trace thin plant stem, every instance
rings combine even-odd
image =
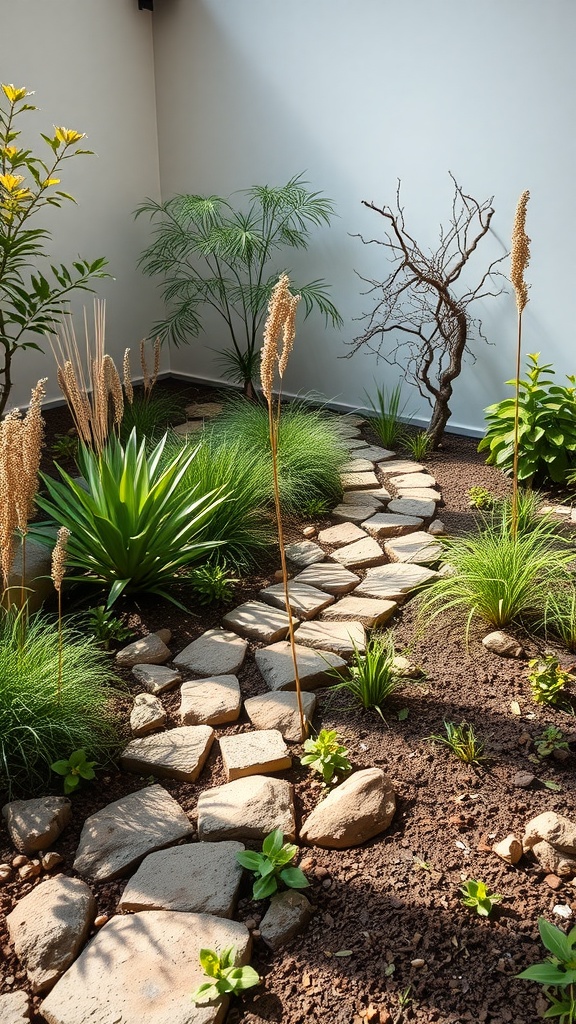
[[[20,600],[20,604],[24,615],[25,603],[25,590],[26,562],[26,534],[22,532],[21,537],[21,577]]]
[[[520,394],[521,351],[522,329],[522,310],[518,308],[517,325],[517,342],[516,365],[515,393],[513,459],[512,493],[511,512],[511,538],[516,539],[518,531],[518,473],[519,451],[519,416]]]
[[[57,591],[58,605],[58,669],[57,692],[57,700],[59,705],[61,702],[62,680],[63,658],[63,638],[62,615],[62,600],[61,587],[59,587]]]

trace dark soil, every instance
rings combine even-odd
[[[337,728],[355,767],[381,766],[392,777],[399,805],[390,830],[361,848],[332,852],[315,848],[302,850],[312,884],[308,893],[316,911],[308,930],[279,953],[271,953],[256,934],[252,962],[264,984],[240,998],[228,1013],[229,1024],[325,1022],[329,1024],[463,1022],[529,1024],[543,1007],[538,986],[514,979],[524,967],[544,957],[536,926],[539,915],[554,921],[553,906],[564,903],[576,910],[574,884],[564,881],[554,891],[532,858],[524,857],[516,868],[509,867],[490,851],[493,843],[511,832],[521,836],[528,820],[546,809],[576,817],[574,754],[561,763],[551,758],[535,762],[534,739],[546,725],[556,724],[569,736],[574,722],[567,714],[532,703],[524,661],[506,660],[489,653],[480,642],[487,629],[471,635],[467,649],[462,622],[438,619],[424,632],[416,627],[414,601],[396,617],[397,647],[406,647],[425,675],[420,682],[408,683],[390,704],[387,720],[351,706],[344,696],[319,691],[314,727]],[[497,470],[485,466],[473,440],[448,434],[444,446],[427,464],[441,487],[445,504],[438,512],[450,533],[464,532],[474,524],[466,493],[472,485],[483,485],[493,493],[506,494],[509,485]],[[124,618],[137,634],[168,626],[172,631],[171,649],[175,652],[222,618],[222,607],[191,617],[168,605],[146,600],[120,608]],[[140,777],[109,770],[74,798],[74,820],[54,848],[64,856],[63,871],[70,872],[85,816],[145,784]],[[443,721],[469,721],[485,742],[487,759],[479,768],[467,766],[427,738],[443,730]],[[1,993],[26,987],[26,978],[9,945],[3,916],[37,883],[15,880],[0,888]],[[216,744],[198,785],[162,782],[193,819],[199,791],[225,781]],[[467,878],[480,879],[505,898],[489,919],[481,919],[461,905],[459,887]],[[322,787],[299,763],[300,748],[293,749],[295,767],[284,775],[294,784],[298,819],[306,815],[322,796]],[[233,604],[254,596],[272,580],[279,560],[273,555],[238,585]],[[112,915],[125,882],[94,885],[99,914]],[[239,674],[244,697],[266,690],[250,656]],[[267,904],[252,904],[247,880],[236,912],[239,919],[259,921]],[[70,426],[65,410],[48,412],[49,440]],[[15,854],[4,828],[0,828],[0,861],[11,861]],[[126,721],[136,687],[126,673],[127,697],[120,702]],[[514,788],[514,776],[527,771],[537,777],[528,789]],[[184,399],[209,397],[208,390],[189,386]],[[530,655],[544,645],[519,634]],[[176,725],[177,694],[164,700]],[[298,536],[306,523],[288,523],[288,537]],[[248,726],[245,719],[220,732],[239,732]],[[563,661],[571,661],[567,651],[558,651]],[[399,709],[408,709],[408,716],[398,720]],[[329,517],[312,525],[329,525]]]

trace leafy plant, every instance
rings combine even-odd
[[[92,781],[95,777],[95,773],[94,768],[98,762],[94,761],[88,761],[86,757],[86,753],[84,749],[78,749],[72,753],[68,759],[59,760],[50,765],[51,770],[63,777],[64,794],[69,795],[74,792],[82,780]]]
[[[528,664],[529,669],[528,680],[530,684],[533,700],[538,704],[554,705],[558,703],[565,694],[565,689],[567,685],[573,678],[569,672],[561,668],[556,658],[552,655],[531,659]]]
[[[231,601],[234,594],[234,584],[239,583],[239,578],[233,575],[225,562],[211,562],[192,570],[190,577],[193,590],[196,597],[200,604],[206,605]]]
[[[433,446],[431,436],[425,431],[419,431],[414,434],[403,433],[401,437],[403,446],[407,449],[415,460],[422,462],[428,459],[432,451]]]
[[[213,1001],[222,995],[234,995],[244,990],[254,987],[260,983],[259,975],[250,965],[235,966],[237,955],[236,948],[232,946],[222,950],[219,954],[213,950],[202,948],[199,955],[200,964],[210,981],[202,983],[192,994],[192,1001],[199,1004]]]
[[[186,343],[202,330],[201,307],[208,305],[223,319],[232,347],[224,352],[222,358],[230,377],[243,383],[248,394],[258,370],[257,339],[272,291],[282,265],[270,268],[275,255],[286,248],[307,249],[312,228],[329,224],[333,214],[333,203],[318,192],[310,192],[302,176],[298,174],[281,187],[258,185],[237,193],[242,198],[237,209],[229,199],[216,196],[178,195],[162,203],[149,199],[137,209],[136,215],[149,214],[154,226],[154,239],[141,255],[140,264],[145,274],[162,277],[161,291],[170,308],[167,317],[154,325],[153,333],[178,345]],[[327,287],[321,279],[294,288],[301,296],[307,317],[316,308],[324,315],[327,324],[341,325],[342,319],[327,294]]]
[[[468,490],[468,494],[470,506],[479,510],[490,510],[493,508],[495,499],[493,495],[485,488],[477,485],[472,487]]]
[[[320,517],[328,514],[331,509],[331,504],[327,499],[319,498],[311,498],[309,501],[302,505],[300,511],[303,516],[310,518]]]
[[[488,890],[484,882],[470,879],[459,889],[462,894],[461,902],[466,906],[476,910],[478,915],[486,917],[490,915],[494,905],[499,903],[504,899],[503,895],[491,893]]]
[[[219,542],[199,537],[200,530],[226,496],[215,490],[201,493],[179,489],[179,485],[195,455],[195,451],[184,448],[162,469],[163,439],[148,456],[144,440],[139,445],[134,430],[125,447],[113,436],[99,456],[84,445],[79,447],[78,465],[85,482],[76,481],[59,468],[62,482],[43,477],[49,496],[38,495],[37,503],[57,524],[66,526],[71,532],[67,552],[67,565],[80,571],[78,576],[69,578],[80,582],[108,586],[109,590],[106,607],[110,608],[121,594],[140,592],[154,593],[178,605],[176,598],[166,589],[183,568],[204,557]],[[34,535],[40,542],[49,544],[53,525],[35,527]]]
[[[564,738],[563,732],[558,728],[554,726],[549,726],[544,729],[540,735],[535,738],[535,745],[538,756],[543,758],[551,755],[557,750],[569,751],[569,747],[568,743]]]
[[[401,406],[402,390],[402,385],[398,384],[388,392],[385,387],[376,387],[376,398],[365,392],[373,414],[370,418],[370,424],[385,448],[394,449],[404,437],[404,428],[401,417],[408,403],[407,399]]]
[[[445,736],[437,734],[429,737],[432,742],[445,744],[459,760],[469,764],[479,764],[483,759],[484,743],[480,740],[471,724],[464,722],[457,724],[444,720]]]
[[[27,339],[30,333],[42,336],[51,333],[65,311],[70,294],[76,290],[90,290],[89,280],[108,276],[104,271],[106,260],[101,258],[91,262],[78,258],[69,270],[65,265],[50,265],[50,277],[37,270],[37,264],[48,256],[44,246],[51,236],[47,229],[29,226],[34,216],[49,206],[59,208],[67,201],[74,201],[72,196],[58,188],[62,166],[70,158],[91,152],[79,147],[85,135],[71,129],[56,126],[52,135],[40,134],[49,149],[45,160],[35,156],[31,150],[19,145],[21,132],[16,126],[22,115],[38,109],[27,101],[32,94],[23,87],[1,84],[0,113],[0,417],[4,411],[12,386],[12,362],[17,350],[34,349],[42,352],[40,345]]]
[[[552,364],[539,364],[539,353],[528,355],[528,367],[525,379],[519,382],[519,430],[518,481],[531,483],[533,480],[563,482],[569,469],[575,467],[576,460],[576,376],[567,376],[569,386],[554,385]],[[487,408],[485,415],[488,426],[487,433],[478,446],[479,451],[489,450],[488,462],[510,473],[513,465],[515,400],[509,398]],[[505,382],[515,387],[516,379]]]
[[[519,974],[518,978],[536,982],[544,986],[544,993],[551,1004],[544,1014],[544,1018],[557,1018],[560,1024],[574,1024],[576,1017],[576,926],[567,934],[540,916],[538,920],[538,927],[544,947],[551,955],[542,962],[532,965]]]
[[[333,691],[344,690],[349,691],[365,709],[374,709],[383,718],[383,708],[400,684],[400,677],[394,661],[395,657],[394,641],[391,634],[373,633],[367,643],[365,653],[361,653],[355,645],[349,676],[343,679],[336,671],[328,673],[338,676],[339,682],[332,686]]]
[[[109,650],[111,641],[121,642],[130,639],[133,635],[132,631],[125,626],[122,620],[113,615],[112,611],[102,604],[89,609],[88,616],[88,626],[91,633],[99,641],[103,644],[105,650]]]
[[[262,853],[244,851],[237,854],[237,861],[255,875],[255,879],[253,887],[253,899],[260,900],[272,895],[276,892],[280,881],[290,888],[300,889],[310,886],[305,874],[299,868],[288,866],[298,852],[297,848],[294,844],[284,843],[283,829],[277,828],[264,839],[262,846]]]
[[[78,437],[66,434],[56,434],[51,447],[51,453],[54,459],[60,459],[75,460],[78,449]]]
[[[330,730],[322,729],[316,738],[310,738],[304,741],[303,749],[307,752],[300,760],[302,765],[309,765],[312,769],[320,774],[326,784],[330,784],[338,773],[342,775],[350,771],[352,766],[347,756],[348,750],[338,742],[337,730]]]
[[[152,392],[136,391],[133,396],[133,400],[124,404],[123,416],[120,426],[120,439],[125,444],[134,429],[140,442],[145,438],[150,442],[158,441],[172,423],[179,422],[182,418],[183,408],[181,402],[170,393],[159,391],[155,388]]]

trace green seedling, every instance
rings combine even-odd
[[[535,745],[538,756],[542,758],[550,756],[557,750],[561,750],[569,752],[569,747],[568,743],[564,738],[563,732],[558,728],[554,726],[548,726],[540,735],[535,738]]]
[[[54,459],[66,459],[75,460],[78,449],[78,437],[66,434],[56,434],[51,449]]]
[[[494,497],[488,490],[481,486],[473,486],[468,491],[469,502],[470,506],[479,510],[489,510],[493,508],[494,504]]]
[[[544,994],[551,1004],[543,1015],[546,1018],[556,1018],[560,1024],[573,1024],[576,1020],[576,926],[567,934],[540,916],[538,926],[543,945],[551,955],[542,962],[533,965],[516,976],[521,979],[538,982],[544,986]]]
[[[103,604],[90,609],[88,615],[88,622],[90,631],[103,645],[106,650],[109,650],[111,641],[121,642],[130,639],[133,635],[132,631],[126,627],[120,619],[115,616],[111,610],[106,608]]]
[[[529,660],[528,680],[531,688],[533,700],[538,704],[557,705],[564,695],[565,688],[569,681],[573,678],[569,672],[561,668],[557,659],[552,655]]]
[[[478,915],[488,917],[492,910],[494,905],[500,902],[504,899],[504,895],[489,893],[485,882],[470,879],[460,889],[462,896],[461,902],[466,906],[476,910]]]
[[[445,744],[457,758],[468,764],[479,764],[483,759],[484,743],[476,736],[473,726],[465,722],[456,725],[455,723],[444,721],[446,736],[432,734],[429,738],[432,742]]]
[[[192,994],[192,1000],[196,1003],[206,1003],[211,1002],[223,995],[234,995],[259,984],[260,978],[256,971],[249,965],[236,967],[234,964],[237,954],[235,947],[231,946],[218,953],[213,950],[202,948],[199,955],[200,963],[205,975],[211,980],[201,983]]]
[[[337,774],[344,774],[350,771],[352,766],[347,757],[348,750],[338,742],[337,730],[330,730],[322,729],[315,739],[307,739],[304,743],[305,754],[301,759],[301,765],[308,765],[315,771],[322,775],[324,782],[328,785],[332,782]]]
[[[260,900],[270,896],[277,892],[279,880],[290,888],[299,889],[308,887],[309,883],[305,875],[299,868],[289,865],[299,851],[296,846],[288,843],[284,844],[284,837],[282,829],[277,828],[264,839],[261,853],[246,851],[236,854],[237,861],[255,875],[255,879],[253,887],[253,899]]]
[[[234,596],[234,585],[239,582],[239,578],[233,575],[228,568],[225,562],[220,563],[208,563],[191,572],[191,581],[195,596],[200,604],[205,605],[229,602]]]
[[[53,771],[64,778],[64,793],[68,795],[74,792],[79,785],[81,780],[92,781],[95,777],[94,767],[96,766],[96,761],[87,761],[86,754],[84,749],[78,749],[71,754],[69,759],[56,761],[50,766]]]

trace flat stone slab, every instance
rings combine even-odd
[[[321,615],[322,621],[354,621],[361,622],[365,627],[370,628],[385,624],[394,614],[398,606],[396,601],[362,597],[350,596],[343,598],[334,605],[324,611]]]
[[[399,563],[394,563],[368,570],[365,578],[355,592],[355,596],[363,596],[387,600],[403,601],[406,596],[417,587],[438,577],[438,573],[419,565]]]
[[[395,457],[395,452],[376,445],[369,445],[366,450],[362,450],[362,457],[370,460],[376,463],[387,462]]]
[[[78,874],[99,881],[108,881],[122,876],[141,861],[143,857],[154,851],[168,846],[193,834],[193,826],[180,806],[161,785],[155,784],[124,797],[110,804],[86,819],[81,835],[73,867]]]
[[[256,651],[255,656],[256,664],[270,690],[275,691],[293,691],[295,687],[295,676],[290,642],[280,642]],[[312,690],[325,685],[331,681],[327,671],[332,668],[345,672],[347,663],[337,655],[329,652],[317,653],[308,648],[295,644],[296,658],[301,690]]]
[[[425,467],[423,464],[409,460],[392,460],[387,462],[387,463],[383,470],[387,476],[425,472]]]
[[[295,638],[298,643],[315,649],[334,653],[347,660],[351,658],[355,649],[362,653],[365,649],[366,641],[364,627],[361,622],[351,620],[349,621],[329,622],[325,621],[304,623],[295,633]]]
[[[207,419],[212,418],[220,414],[224,408],[223,403],[217,402],[193,402],[186,406],[185,411],[186,416],[191,420],[200,419]]]
[[[340,564],[332,562],[326,562],[310,567],[297,575],[294,579],[300,583],[304,583],[336,596],[352,591],[358,584],[360,578]]]
[[[274,729],[279,731],[285,741],[300,743],[305,739],[301,727],[297,694],[289,691],[268,693],[250,698],[244,701],[244,706],[254,728],[264,730]],[[312,692],[301,692],[302,706],[305,720],[311,721],[316,705],[316,698]]]
[[[341,467],[341,472],[347,474],[352,473],[373,472],[374,468],[374,462],[364,457],[354,457]]]
[[[435,478],[426,473],[415,472],[391,476],[390,481],[393,486],[399,490],[403,488],[433,488],[436,483]]]
[[[172,778],[193,782],[198,778],[209,753],[215,735],[213,729],[206,725],[178,727],[158,734],[132,740],[124,749],[120,758],[120,765],[125,770],[145,775],[151,775],[161,778]]]
[[[432,540],[428,533],[421,531],[386,541],[383,547],[391,562],[412,563],[426,565],[438,561],[442,553],[442,545]]]
[[[116,655],[116,663],[123,667],[131,667],[138,664],[162,664],[171,658],[171,653],[163,638],[156,633],[151,633],[119,650]]]
[[[378,542],[373,537],[366,537],[338,549],[333,552],[331,557],[336,560],[350,570],[360,569],[383,564],[387,559]]]
[[[242,841],[254,840],[261,841],[274,829],[281,828],[286,840],[293,841],[296,835],[293,796],[293,787],[286,780],[255,775],[235,780],[222,786],[204,790],[198,798],[198,836],[201,841],[237,840]]]
[[[375,473],[373,472],[356,472],[342,473],[340,478],[343,491],[355,490],[359,490],[367,488],[378,488],[379,481]]]
[[[410,498],[396,498],[389,503],[387,508],[388,512],[403,515],[417,517],[424,519],[432,517],[435,513],[436,507],[434,501],[426,499],[412,497]]]
[[[351,452],[360,452],[369,447],[370,447],[368,443],[360,437],[345,438],[343,436],[340,440],[342,447]]]
[[[144,736],[165,726],[166,722],[166,712],[159,698],[148,692],[136,695],[130,717],[130,726],[133,736],[138,737]]]
[[[289,630],[289,619],[286,612],[257,601],[249,601],[239,606],[226,614],[223,620],[224,625],[240,635],[246,636],[264,643],[272,643],[285,638]],[[293,619],[294,627],[298,624],[298,619]]]
[[[336,419],[332,425],[342,437],[351,438],[360,437],[360,424],[355,424],[348,422],[343,422],[342,420]]]
[[[219,675],[236,674],[243,663],[248,645],[246,641],[234,632],[218,628],[214,628],[205,632],[185,648],[173,659],[175,665],[204,677]]]
[[[436,490],[429,487],[423,488],[412,488],[407,486],[398,489],[398,496],[401,498],[421,500],[425,501],[440,502],[442,498],[441,494]]]
[[[182,684],[179,712],[180,720],[184,726],[206,725],[219,725],[238,720],[241,708],[241,696],[238,678],[234,675],[220,675],[204,679],[187,681]]]
[[[376,506],[372,501],[368,503],[362,503],[354,505],[345,503],[337,505],[332,511],[331,515],[336,521],[345,522],[351,521],[355,523],[360,523],[365,520],[370,510],[378,507],[382,507],[379,502]]]
[[[88,885],[80,879],[60,875],[42,882],[20,900],[6,919],[9,934],[19,960],[26,970],[33,992],[37,993],[46,991],[54,985],[75,959],[87,938],[96,913],[96,902]]]
[[[17,991],[0,995],[0,1020],[1,1024],[27,1024],[30,1020],[30,1009],[28,995],[25,991],[19,990]]]
[[[180,682],[182,677],[179,672],[166,666],[158,665],[141,664],[132,667],[132,674],[145,689],[152,694],[156,695],[173,688]]]
[[[48,1024],[158,1024],[222,1024],[227,1010],[229,997],[222,997],[212,1004],[197,1006],[191,1001],[191,992],[206,980],[198,958],[202,948],[221,949],[232,946],[236,949],[236,965],[248,963],[250,955],[250,935],[243,924],[208,915],[165,911],[114,917],[99,931],[80,957],[42,1003],[40,1010]]]
[[[376,507],[380,507],[391,499],[390,494],[384,487],[373,489],[368,489],[361,491],[348,491],[343,494],[342,505],[368,505]]]
[[[12,801],[2,806],[2,814],[12,841],[17,850],[27,855],[31,855],[38,851],[47,849],[60,835],[72,817],[71,801],[66,797],[52,796]]]
[[[211,914],[217,917],[231,918],[235,908],[238,890],[242,876],[242,867],[237,863],[236,854],[245,850],[242,843],[229,841],[216,844],[192,843],[153,853],[147,856],[127,885],[118,904],[118,911],[169,910],[174,911]]]
[[[290,580],[288,584],[289,600],[292,613],[300,619],[306,620],[312,618],[334,601],[334,597],[316,588],[302,583],[297,580]],[[260,591],[260,595],[264,601],[284,610],[285,606],[284,584],[280,583],[271,586]]]
[[[422,527],[423,523],[423,519],[419,517],[396,515],[388,513],[377,513],[363,522],[362,527],[366,532],[376,538],[395,537],[411,533]]]
[[[292,759],[281,733],[275,728],[220,737],[220,748],[228,782],[244,777],[286,770],[292,766]]]
[[[204,429],[204,421],[199,419],[197,420],[190,420],[182,424],[180,424],[171,427],[172,431],[178,435],[183,436],[187,436],[191,434],[198,433]]]
[[[287,559],[295,565],[302,568],[321,561],[325,558],[325,554],[318,544],[309,540],[304,540],[285,545],[285,554]]]
[[[320,531],[318,537],[321,542],[336,547],[341,547],[359,540],[367,538],[365,532],[352,522],[346,522]]]

